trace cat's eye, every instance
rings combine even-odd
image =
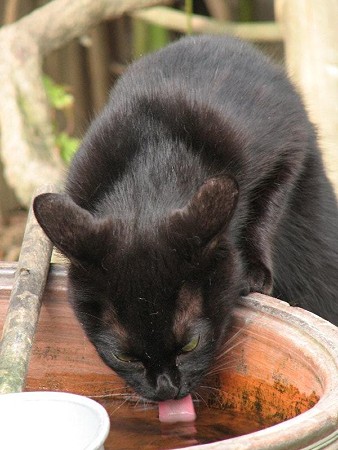
[[[184,353],[187,353],[192,351],[195,350],[199,343],[199,336],[197,336],[193,338],[180,350]]]
[[[129,362],[127,363],[134,362],[139,362],[139,359],[133,356],[127,354],[121,353],[117,354],[114,354],[115,358],[122,362]]]

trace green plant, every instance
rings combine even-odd
[[[185,0],[185,10],[187,21],[187,33],[188,35],[192,34],[192,25],[193,7],[193,0]]]
[[[167,45],[170,41],[170,34],[168,30],[160,26],[146,23],[142,20],[137,19],[133,19],[133,54],[135,59],[147,53],[155,51]]]
[[[53,79],[46,75],[43,76],[43,81],[47,97],[49,104],[54,112],[53,122],[55,137],[55,146],[59,149],[62,159],[68,164],[70,163],[80,144],[80,139],[73,137],[67,128],[73,128],[69,125],[72,121],[72,114],[74,103],[74,98],[66,86],[56,83]],[[63,114],[66,121],[66,130],[59,130],[58,123],[56,119],[56,111],[61,111]]]

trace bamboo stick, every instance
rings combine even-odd
[[[52,245],[36,221],[31,205],[29,213],[13,287],[11,294],[0,346],[0,393],[19,392],[23,390],[32,346],[40,310],[42,297],[48,273],[52,249]],[[46,186],[42,189],[38,189],[36,195],[43,192],[51,192],[56,191],[50,186]]]
[[[223,22],[202,16],[194,14],[191,19],[192,31],[195,33],[201,33],[220,34],[227,33],[250,41],[273,42],[282,40],[281,30],[278,24],[274,22],[235,23],[233,22]],[[183,33],[187,33],[187,21],[185,13],[168,7],[162,7],[153,7],[140,10],[136,10],[130,13],[132,17],[144,20],[149,23],[156,24],[169,29]]]

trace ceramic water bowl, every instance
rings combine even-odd
[[[0,448],[11,450],[29,449],[40,450],[103,450],[103,445],[109,431],[109,418],[104,408],[96,402],[88,398],[82,396],[58,392],[25,392],[21,393],[5,394],[0,396]]]

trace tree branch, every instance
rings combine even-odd
[[[42,57],[53,50],[61,47],[74,38],[79,36],[104,19],[117,17],[136,8],[168,3],[166,0],[54,0],[13,24],[3,27],[0,31],[0,106],[1,156],[5,169],[4,174],[8,183],[15,191],[22,204],[27,206],[36,187],[43,184],[53,183],[57,185],[61,184],[64,166],[58,153],[54,147],[54,141],[45,92],[42,83]]]
[[[157,4],[169,4],[170,0],[94,0],[55,0],[42,7],[37,9],[27,16],[17,22],[18,28],[23,30],[30,35],[39,48],[42,55],[61,47],[74,38],[78,37],[85,33],[88,29],[109,18],[116,18],[135,9],[146,7]]]
[[[193,14],[191,22],[193,33],[199,33],[222,34],[227,33],[244,39],[265,42],[273,42],[282,40],[282,33],[279,24],[271,22],[238,23],[221,21],[195,14]],[[163,7],[154,7],[141,10],[133,11],[130,15],[136,18],[141,19],[149,23],[154,24],[183,33],[187,32],[187,19],[185,13],[171,8]]]

